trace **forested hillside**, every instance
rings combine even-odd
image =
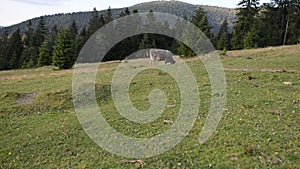
[[[161,12],[173,14],[180,17],[185,17],[190,18],[193,16],[194,12],[199,6],[177,1],[154,1],[150,2],[138,4],[128,8],[132,11],[137,10],[140,12],[149,12],[149,10],[153,10],[155,12]],[[78,13],[59,14],[44,16],[45,24],[49,31],[55,24],[59,28],[64,27],[68,27],[74,19],[76,21],[78,29],[81,30],[85,27],[87,27],[90,19],[92,15],[92,12],[76,12]],[[208,20],[210,24],[213,27],[212,32],[217,33],[219,29],[222,22],[227,18],[229,25],[229,29],[232,29],[236,11],[233,9],[217,7],[209,6],[202,6],[207,13]],[[26,30],[26,25],[31,21],[33,29],[36,29],[38,24],[39,19],[38,17],[6,28],[6,29],[10,35],[19,28],[21,33]],[[126,8],[122,8],[120,9],[111,9],[113,18],[115,19],[119,16],[120,12]],[[107,10],[103,10],[98,12],[99,17],[100,16],[105,14]],[[4,33],[4,29],[0,29],[0,34]]]
[[[194,5],[178,1],[153,1],[155,2],[150,2],[146,3],[138,4],[130,8],[131,10],[137,9],[141,12],[148,12],[150,8],[151,9],[156,12],[162,12],[169,13],[183,18],[186,16],[189,20],[195,13],[195,12],[200,6],[201,5]],[[211,6],[201,6],[203,8],[206,13],[206,15],[208,19],[209,24],[213,27],[212,32],[217,33],[223,21],[227,18],[229,25],[228,24],[230,31],[233,26],[233,22],[235,21],[236,15],[235,17],[236,11],[235,9]]]

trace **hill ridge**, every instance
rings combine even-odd
[[[160,12],[172,14],[181,17],[187,16],[187,18],[191,18],[193,16],[194,12],[199,6],[203,7],[207,14],[209,23],[214,27],[212,30],[215,33],[217,33],[221,24],[227,17],[229,25],[229,30],[232,30],[233,24],[235,20],[235,10],[231,8],[220,7],[204,5],[195,5],[179,1],[153,1],[149,2],[141,3],[128,7],[132,11],[136,9],[140,12],[147,12],[152,9],[155,12]],[[45,20],[46,25],[49,30],[55,25],[59,27],[67,27],[71,24],[73,19],[76,21],[79,30],[83,29],[83,27],[88,25],[88,22],[91,16],[91,11],[87,11],[85,12],[59,13],[51,15],[45,15],[43,16]],[[37,27],[38,21],[40,17],[36,17],[31,19],[30,19],[17,24],[11,26],[5,27],[5,29],[0,29],[0,35],[6,29],[10,34],[19,28],[21,32],[24,32],[27,24],[31,21],[34,29]],[[115,8],[111,9],[114,19],[116,19],[121,11],[123,11],[126,7],[122,8]],[[105,14],[106,10],[98,11],[99,15]]]

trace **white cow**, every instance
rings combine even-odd
[[[177,62],[173,59],[173,54],[169,50],[157,49],[151,49],[147,52],[147,56],[150,57],[150,64],[155,63],[157,61],[165,61],[165,64],[169,63],[174,64]]]

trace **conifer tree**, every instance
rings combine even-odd
[[[186,28],[180,28],[183,30],[182,35],[181,35],[184,40],[183,42],[179,42],[177,46],[178,46],[178,47],[177,51],[180,56],[183,57],[192,57],[196,55],[195,52],[188,47],[187,47],[185,43],[189,43],[192,38],[196,35],[192,34],[194,33],[190,31],[189,26],[190,26],[187,19],[187,15],[186,17],[185,15],[184,20],[181,21],[183,25],[186,25]]]
[[[34,45],[33,38],[34,40],[34,31],[32,27],[32,23],[30,19],[27,25],[26,24],[26,29],[24,33],[23,43],[25,48],[25,49],[29,47]]]
[[[181,57],[190,57],[194,56],[194,52],[187,47],[184,43],[185,42],[177,41],[175,45],[177,48],[177,52],[180,56]],[[176,24],[177,26],[182,24],[183,25],[187,24],[188,20],[187,16],[185,15],[183,20],[181,20],[183,21],[179,20],[178,19]],[[186,32],[180,32],[182,31],[175,33],[182,38],[186,37]],[[184,27],[181,27],[180,30],[185,30]]]
[[[211,40],[213,39],[213,35],[211,32],[211,27],[208,22],[206,15],[206,14],[203,9],[204,8],[199,7],[195,12],[195,14],[192,18],[191,22],[202,31],[207,38]],[[182,42],[180,42],[179,45],[178,51],[181,56],[187,57],[191,57],[195,56],[195,52],[193,51]],[[182,37],[191,43],[195,41],[199,42],[203,42],[208,40],[204,37],[200,37],[200,39],[195,40],[194,37],[194,33],[187,29],[187,30],[183,32],[183,33]],[[194,47],[198,49],[197,53],[205,53],[210,52],[210,49],[207,49],[206,46],[200,46],[198,47]]]
[[[131,12],[130,11],[128,7],[126,8],[125,8],[124,12],[125,16],[130,15]]]
[[[230,50],[230,35],[228,29],[228,24],[227,19],[225,19],[222,24],[218,35],[217,38],[217,46],[218,50]]]
[[[91,20],[90,18],[87,31],[88,32],[88,36],[91,36],[92,35],[99,29],[103,26],[101,22],[102,19],[99,17],[98,12],[96,8],[93,9]]]
[[[100,16],[100,28],[104,26],[105,24],[105,19],[103,14],[101,15]]]
[[[50,46],[50,42],[47,40],[45,40],[42,45],[39,51],[38,67],[47,66],[47,65],[51,65],[52,61],[51,50],[52,46]]]
[[[35,33],[33,28],[32,23],[30,20],[29,22],[26,26],[26,29],[24,33],[23,43],[24,45],[24,49],[22,53],[21,66],[21,68],[30,68],[35,67],[35,65],[32,59],[36,57],[38,52],[38,48],[36,46]]]
[[[74,39],[76,39],[78,34],[78,30],[77,25],[75,20],[73,20],[71,26],[70,24],[69,29],[72,39],[76,40]]]
[[[150,10],[147,15],[146,21],[145,22],[145,26],[143,27],[147,27],[147,30],[153,31],[159,29],[158,24],[156,21],[156,19],[154,15],[153,10]],[[157,46],[156,43],[156,35],[152,34],[148,34],[147,37],[149,39],[150,45],[148,45],[152,48],[160,48],[160,46]]]
[[[137,8],[136,10],[135,8],[132,12],[133,14],[137,14],[138,12]]]
[[[293,44],[297,43],[297,39],[299,36],[300,30],[299,32],[299,27],[300,17],[299,19],[300,13],[299,15],[300,7],[300,1],[298,0],[274,0],[270,1],[274,4],[274,8],[277,9],[277,12],[280,17],[281,23],[280,27],[281,33],[281,44],[284,45],[289,44]]]
[[[35,35],[35,39],[34,37],[35,42],[35,46],[39,48],[42,44],[46,38],[48,34],[49,33],[44,20],[44,17],[40,17],[37,28]]]
[[[56,44],[54,47],[52,64],[60,69],[68,69],[72,67],[73,66],[76,55],[75,56],[76,52],[72,38],[70,33],[69,30],[63,29],[61,29],[58,35]]]
[[[245,47],[243,46],[248,46],[244,44],[244,39],[248,33],[248,35],[252,34],[250,33],[251,29],[257,26],[257,18],[259,10],[258,6],[259,4],[259,0],[242,0],[238,3],[239,9],[238,7],[237,19],[238,19],[236,23],[235,24],[232,37],[232,45],[233,49],[242,49]],[[254,46],[252,45],[254,44],[250,45],[250,46]]]
[[[206,14],[206,13],[203,8],[199,7],[198,10],[195,11],[196,14],[193,16],[191,22],[201,30],[207,37],[207,38],[211,39],[213,38],[213,34],[211,32],[211,28],[213,28],[209,25],[208,20]]]
[[[275,46],[289,44],[297,44],[300,34],[300,2],[297,0],[271,0],[271,2],[261,7],[262,9],[259,16],[259,23],[257,29],[258,35],[260,38],[259,47],[271,46]]]
[[[153,13],[153,10],[150,10],[147,15],[145,26],[146,27],[150,30],[155,29],[154,24],[155,26],[156,19]]]
[[[124,12],[122,10],[120,14],[119,13],[119,18],[126,16]]]
[[[113,18],[111,8],[109,7],[106,12],[105,19],[105,24],[109,23],[109,22],[113,21]]]
[[[49,46],[51,47],[50,51],[51,49],[51,55],[53,51],[53,46],[55,45],[59,30],[58,32],[58,30],[57,25],[54,25],[51,30],[49,37]]]
[[[113,60],[122,60],[134,52],[138,50],[139,41],[138,41],[137,37],[141,37],[138,35],[137,36],[129,37],[125,39],[124,38],[121,42],[114,46],[104,59],[104,61]],[[128,20],[128,18],[122,18],[124,19],[117,20],[112,28],[113,29],[115,30],[116,34],[112,35],[108,35],[111,36],[123,36],[127,31],[130,27],[134,26],[134,24],[132,24],[133,20]],[[119,18],[124,17],[131,14],[130,10],[127,8],[123,10],[125,11],[121,11],[119,15]],[[109,26],[111,25],[106,25]]]
[[[52,64],[53,48],[56,43],[56,39],[58,34],[58,30],[56,25],[54,25],[51,30],[50,32],[44,41],[39,49],[39,55],[38,59],[37,64],[38,67],[50,65]],[[31,63],[30,61],[29,64]]]
[[[8,49],[7,51],[9,44],[8,33],[6,29],[1,36],[0,41],[0,70],[5,70],[9,69],[8,54]]]
[[[86,30],[86,27],[84,27],[80,32],[78,36],[77,45],[78,46],[77,51],[78,55],[80,52],[80,51],[88,39],[88,37],[89,39],[88,34]]]
[[[140,51],[141,50],[144,49],[151,48],[151,43],[149,39],[148,34],[144,34],[143,37],[143,38],[139,46]]]
[[[259,17],[257,27],[256,26],[258,36],[260,37],[258,43],[258,47],[277,46],[282,44],[282,40],[281,35],[282,33],[280,29],[281,25],[281,20],[279,15],[278,14],[278,10],[274,8],[274,6],[270,4],[265,4],[265,5],[261,7],[261,11]]]
[[[32,68],[37,66],[39,57],[39,50],[41,46],[49,34],[48,29],[46,26],[44,19],[44,17],[40,17],[39,20],[37,28],[34,34],[32,34],[32,26],[30,22],[28,25],[28,32],[27,30],[29,40],[29,44],[27,47],[25,44],[25,50],[23,51],[22,58],[22,68]]]
[[[297,7],[293,9],[298,9],[294,11],[294,15],[292,15],[290,16],[288,29],[287,36],[288,36],[286,42],[288,44],[299,44],[300,42],[300,1],[298,1],[297,6]]]
[[[77,57],[79,53],[80,48],[79,43],[79,39],[77,38],[78,34],[78,30],[77,25],[74,19],[72,23],[69,27],[69,30],[71,38],[73,42],[73,45],[75,49],[75,53],[76,57],[73,58],[76,59],[77,59]],[[75,59],[74,62],[76,61]]]
[[[244,49],[248,49],[255,48],[258,46],[257,41],[258,43],[257,38],[258,40],[257,34],[255,28],[252,28],[251,30],[247,32],[243,40]]]
[[[12,35],[10,41],[8,48],[9,66],[10,69],[17,69],[21,67],[21,56],[24,48],[23,47],[22,38],[21,40],[20,31],[18,28]]]

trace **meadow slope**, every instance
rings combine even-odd
[[[142,159],[127,159],[110,153],[98,146],[84,132],[77,118],[73,107],[72,96],[72,82],[73,70],[55,70],[51,67],[23,70],[4,71],[0,72],[0,168],[136,168],[140,167],[149,168],[300,168],[300,162],[300,52],[300,45],[237,51],[231,51],[221,57],[225,70],[227,82],[227,105],[217,129],[205,144],[199,145],[198,137],[208,112],[211,94],[211,85],[204,65],[197,59],[186,59],[196,78],[198,85],[201,103],[197,120],[189,134],[182,142],[166,153],[154,157]],[[167,97],[167,105],[175,105],[166,108],[163,115],[149,124],[140,124],[129,121],[120,115],[114,106],[110,91],[110,84],[113,74],[119,62],[101,64],[96,80],[96,97],[101,111],[109,124],[118,132],[134,137],[151,137],[163,132],[171,127],[171,122],[175,120],[180,108],[180,92],[175,80],[170,75],[158,70],[149,70],[139,73],[133,80],[130,87],[131,102],[138,110],[146,110],[150,107],[148,96],[153,89],[162,89]],[[292,85],[285,85],[284,82],[292,82]]]

